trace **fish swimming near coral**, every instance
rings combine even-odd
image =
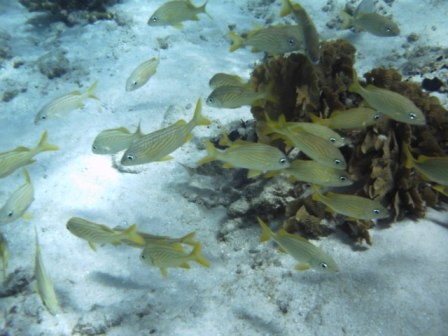
[[[197,126],[205,126],[210,124],[210,121],[201,115],[202,109],[202,102],[200,98],[197,101],[193,118],[188,123],[184,120],[180,120],[174,124],[169,126],[145,135],[136,140],[131,145],[125,152],[121,160],[122,165],[127,166],[138,165],[158,161],[170,160],[172,157],[168,154],[170,154],[192,138],[192,130]]]
[[[341,29],[346,29],[353,25],[356,30],[363,30],[376,36],[385,37],[392,37],[400,34],[400,30],[397,24],[388,18],[375,12],[375,5],[373,0],[363,0],[358,6],[352,16],[345,11],[341,11],[340,14],[344,21],[341,26]]]
[[[2,271],[3,283],[5,283],[7,279],[7,271],[9,255],[8,243],[6,238],[4,234],[0,233],[0,256],[2,263]]]
[[[134,133],[130,133],[129,130],[123,127],[111,129],[104,130],[97,135],[92,145],[92,152],[96,154],[115,154],[119,152],[128,148],[132,143],[134,141],[144,136],[145,135],[141,132],[140,123]]]
[[[163,277],[167,277],[167,268],[185,268],[189,270],[190,266],[187,262],[194,261],[205,267],[209,267],[210,265],[209,261],[204,258],[201,253],[201,244],[198,242],[194,243],[192,251],[188,254],[186,253],[181,245],[177,243],[154,242],[146,245],[140,255],[140,259],[145,263],[159,268]]]
[[[199,20],[198,14],[202,13],[206,14],[211,18],[209,14],[206,11],[206,7],[208,0],[202,5],[197,7],[189,0],[173,0],[167,2],[160,7],[152,14],[148,20],[148,25],[153,26],[166,26],[170,25],[179,29],[183,27],[181,22],[190,20],[195,21]]]
[[[349,130],[362,129],[376,124],[382,119],[382,115],[377,111],[371,108],[367,107],[357,107],[351,109],[336,111],[331,112],[329,118],[320,118],[314,114],[310,114],[311,122],[321,125],[326,126],[332,129],[338,129]]]
[[[13,150],[1,153],[0,154],[0,179],[7,176],[16,170],[16,169],[29,164],[34,163],[33,157],[38,154],[45,151],[55,151],[59,149],[57,146],[47,143],[48,133],[45,131],[42,135],[40,140],[36,147],[32,149],[27,148],[22,146],[18,147]]]
[[[34,121],[35,125],[42,121],[55,118],[61,117],[66,114],[76,109],[83,108],[84,106],[84,101],[89,98],[96,99],[100,99],[95,95],[95,91],[97,84],[96,80],[87,90],[85,93],[81,93],[79,90],[73,91],[69,93],[54,99],[42,107],[35,117]]]
[[[291,234],[282,228],[276,233],[272,232],[268,226],[261,219],[257,217],[258,222],[262,228],[262,233],[260,237],[260,242],[263,242],[272,239],[280,246],[280,248],[289,254],[300,263],[296,267],[297,270],[303,270],[312,269],[320,272],[331,273],[338,272],[339,268],[333,258],[301,236],[297,234]]]
[[[300,122],[287,122],[286,124],[293,132],[297,128],[299,132],[301,128],[304,129],[308,132],[327,140],[336,147],[341,147],[346,145],[346,140],[339,134],[332,129],[324,125],[318,123]],[[265,119],[269,119],[268,117]]]
[[[154,57],[137,66],[132,72],[128,78],[126,82],[126,91],[132,91],[136,90],[146,84],[152,76],[156,73],[157,67],[159,63],[159,57]]]
[[[250,87],[240,85],[236,86],[232,85],[233,86],[220,86],[214,89],[206,99],[206,104],[209,106],[219,108],[227,108],[232,109],[246,106],[255,105],[260,100],[267,100],[275,102],[278,100],[272,95],[270,86],[266,86],[257,91]]]
[[[92,250],[96,251],[96,247],[95,244],[105,244],[107,243],[115,245],[120,245],[123,240],[130,241],[137,244],[144,245],[145,241],[137,232],[137,226],[134,224],[123,230],[114,230],[102,224],[98,224],[79,217],[73,217],[67,222],[66,227],[72,234],[87,241]]]
[[[183,236],[179,238],[174,238],[167,236],[154,235],[152,234],[140,231],[136,232],[142,237],[145,242],[145,245],[138,244],[132,241],[125,239],[122,240],[123,243],[130,246],[138,248],[143,248],[147,245],[156,242],[161,242],[169,244],[174,244],[176,243],[189,245],[193,246],[196,242],[193,240],[197,232],[192,232]],[[117,227],[113,229],[120,232],[125,230]]]
[[[13,192],[5,204],[0,210],[0,224],[4,224],[12,222],[24,215],[26,210],[30,206],[34,199],[34,191],[33,187],[28,171],[25,169],[23,169],[23,173],[25,178],[25,183]]]

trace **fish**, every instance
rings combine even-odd
[[[44,131],[39,142],[35,148],[31,149],[21,146],[14,149],[10,151],[0,153],[0,179],[9,175],[17,169],[21,167],[36,162],[33,159],[34,156],[42,152],[47,151],[56,151],[59,149],[57,146],[47,143],[48,133]]]
[[[193,246],[195,243],[194,238],[197,232],[192,232],[185,235],[179,238],[174,238],[167,236],[163,236],[150,234],[145,232],[137,231],[138,234],[142,237],[145,243],[144,245],[138,244],[132,241],[125,239],[122,240],[123,243],[130,246],[138,248],[143,248],[145,246],[154,242],[161,242],[171,244],[177,243],[189,245]],[[123,231],[125,230],[119,227],[114,228],[114,230],[119,231]]]
[[[120,245],[123,240],[127,240],[140,245],[144,245],[145,241],[137,232],[137,227],[135,223],[124,230],[114,230],[105,225],[95,223],[79,217],[73,217],[67,222],[66,227],[72,234],[87,241],[92,250],[96,251],[96,247],[95,244],[105,244],[107,243],[115,245]]]
[[[173,159],[169,154],[170,154],[192,138],[192,130],[197,126],[206,126],[210,124],[210,121],[201,115],[202,109],[202,102],[200,98],[197,101],[193,118],[188,123],[184,120],[181,120],[169,126],[145,135],[134,141],[131,145],[125,152],[121,160],[122,165],[127,166],[138,165],[158,161],[163,161]]]
[[[255,177],[268,171],[272,171],[281,170],[287,168],[290,164],[285,154],[277,148],[272,146],[261,143],[250,142],[239,140],[233,142],[231,146],[224,151],[219,151],[208,139],[205,143],[208,154],[197,163],[198,165],[217,160],[224,162],[223,167],[226,168],[242,168],[249,169],[248,177]]]
[[[181,245],[177,243],[155,242],[145,245],[145,246],[140,255],[140,260],[145,263],[160,268],[160,271],[163,277],[167,277],[167,268],[177,268],[177,267],[189,269],[191,267],[187,262],[194,261],[205,267],[209,267],[210,265],[209,261],[204,258],[201,253],[201,244],[198,242],[194,243],[192,251],[187,255]]]
[[[341,147],[347,145],[345,138],[343,137],[333,130],[325,125],[317,124],[319,123],[299,122],[287,122],[286,124],[293,132],[297,127],[297,130],[304,129],[308,132],[327,140],[336,147]]]
[[[295,180],[315,184],[320,186],[335,187],[341,187],[353,184],[353,182],[347,173],[339,169],[335,169],[321,164],[312,160],[295,160],[291,162],[290,166],[280,172],[291,177]]]
[[[170,25],[179,29],[183,27],[181,22],[186,21],[195,21],[199,20],[198,14],[202,13],[208,15],[211,19],[211,17],[206,11],[206,7],[208,0],[202,5],[197,7],[189,0],[182,0],[178,1],[175,0],[167,2],[160,7],[152,14],[148,20],[147,24],[150,26],[166,26]]]
[[[371,108],[392,119],[400,122],[418,126],[426,125],[426,118],[422,111],[408,98],[396,92],[385,89],[379,88],[371,84],[364,88],[360,85],[355,70],[354,73],[354,77],[352,85],[349,87],[349,91],[359,94]]]
[[[352,16],[345,11],[341,11],[340,15],[344,21],[341,26],[341,29],[346,29],[353,25],[357,31],[365,31],[373,35],[381,37],[391,37],[400,35],[400,30],[397,24],[388,18],[377,13],[375,13],[375,5],[373,0],[363,0],[358,6]]]
[[[299,4],[292,4],[290,0],[283,0],[283,6],[280,13],[281,16],[285,16],[291,13],[294,15],[295,19],[299,25],[301,29],[302,40],[303,40],[305,46],[306,54],[313,64],[318,64],[320,57],[320,48],[319,35],[315,26],[313,22],[309,16],[304,8]]]
[[[330,114],[329,118],[320,118],[314,114],[310,114],[311,122],[321,125],[326,126],[332,129],[338,129],[349,130],[362,129],[376,124],[382,119],[382,115],[377,111],[371,108],[367,107],[358,107],[349,109],[346,110],[334,111]]]
[[[377,201],[368,198],[347,194],[341,194],[330,192],[323,194],[314,185],[312,196],[313,200],[318,201],[326,205],[331,210],[336,213],[355,219],[364,219],[366,220],[381,219],[389,217],[389,211]]]
[[[134,133],[130,133],[129,130],[123,127],[111,129],[104,130],[97,135],[94,140],[92,146],[92,152],[96,154],[115,154],[119,152],[128,148],[132,143],[134,141],[143,137],[144,135],[141,131],[140,122],[137,128]]]
[[[284,115],[281,115],[276,123],[267,116],[266,123],[265,133],[270,134],[274,133],[285,140],[286,143],[290,146],[294,146],[307,155],[307,156],[323,165],[337,169],[343,170],[347,168],[347,165],[344,157],[338,148],[336,147],[328,140],[306,131],[306,127],[302,126],[291,129],[287,123]]]
[[[211,107],[220,108],[227,108],[231,109],[238,108],[244,106],[249,106],[254,105],[257,101],[262,100],[267,100],[275,102],[277,101],[270,91],[271,87],[267,86],[259,91],[256,91],[250,87],[240,85],[236,86],[229,85],[227,86],[221,86],[214,89],[206,99],[206,104]]]
[[[137,66],[132,72],[128,78],[126,82],[126,91],[132,91],[136,90],[146,84],[152,76],[156,73],[157,67],[159,63],[159,57],[154,57]]]
[[[61,311],[54,288],[53,284],[46,270],[41,256],[39,243],[38,238],[37,230],[35,227],[35,276],[37,284],[37,291],[44,305],[51,314],[55,315],[61,312]]]
[[[333,258],[301,236],[297,234],[291,234],[282,228],[276,233],[272,232],[265,222],[258,217],[257,218],[258,222],[262,228],[262,233],[260,236],[260,242],[263,242],[272,239],[280,246],[280,248],[289,254],[300,263],[295,268],[298,270],[303,270],[312,269],[320,272],[331,273],[338,272],[339,268]]]
[[[23,169],[23,173],[25,177],[25,183],[12,193],[8,199],[5,204],[0,210],[0,224],[4,224],[12,222],[24,215],[26,210],[31,204],[34,199],[34,191],[33,187],[28,171],[25,169]]]
[[[232,31],[227,34],[233,43],[228,51],[232,52],[242,47],[248,46],[252,46],[252,52],[265,52],[271,55],[276,55],[283,54],[299,50],[302,48],[302,39],[301,41],[302,33],[301,26],[297,25],[275,25],[277,26],[263,27],[258,27],[251,31],[247,32],[247,37],[243,37]]]
[[[210,88],[215,89],[222,86],[242,86],[251,85],[249,84],[244,82],[244,80],[240,77],[241,76],[224,73],[217,73],[209,80],[209,84]]]
[[[444,186],[448,186],[448,156],[433,156],[419,155],[417,159],[412,155],[409,145],[403,145],[403,151],[406,157],[405,167],[408,169],[414,168],[427,180],[438,183],[440,185]]]
[[[95,99],[99,99],[95,94],[97,84],[96,80],[87,90],[85,93],[81,93],[78,89],[69,93],[56,98],[52,100],[43,106],[39,111],[35,117],[34,123],[37,124],[45,120],[61,117],[66,114],[76,109],[83,108],[84,106],[84,101],[89,98]]]
[[[0,233],[0,257],[2,261],[2,270],[3,284],[5,284],[7,279],[7,271],[9,255],[8,243],[6,238],[3,233]]]

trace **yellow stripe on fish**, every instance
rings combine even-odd
[[[325,125],[317,124],[319,123],[299,122],[287,122],[286,124],[293,132],[296,128],[300,131],[301,128],[306,130],[308,132],[327,140],[336,147],[341,147],[346,145],[346,141],[343,137],[333,130]],[[269,120],[268,116],[266,119]]]
[[[157,67],[159,63],[159,57],[154,57],[137,66],[132,72],[128,78],[126,84],[126,91],[133,91],[141,87],[147,83],[152,76],[156,73]]]
[[[192,136],[191,132],[196,126],[203,125],[209,125],[210,121],[202,116],[202,103],[200,97],[197,102],[193,118],[188,123],[183,120],[181,120],[167,127],[145,135],[134,141],[124,154],[121,160],[121,164],[125,166],[138,165],[157,161],[170,160],[172,157],[168,155],[177,149],[190,140]]]
[[[21,167],[36,162],[32,158],[41,152],[46,151],[55,151],[59,149],[57,146],[53,145],[47,143],[47,139],[48,135],[46,130],[42,135],[40,140],[36,147],[31,149],[24,147],[18,147],[13,150],[6,152],[0,153],[0,178],[6,177],[17,169]]]
[[[101,133],[96,136],[92,145],[92,152],[96,154],[115,154],[119,152],[128,148],[132,143],[134,141],[144,136],[145,135],[141,132],[140,123],[134,133],[130,133],[129,130],[123,127],[112,129],[103,130]]]

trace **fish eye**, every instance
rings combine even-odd
[[[373,213],[377,215],[381,213],[382,212],[378,209],[374,209],[373,212]]]
[[[336,142],[336,138],[332,137],[328,140],[330,140],[330,142],[335,143]]]
[[[375,114],[373,117],[374,120],[379,120],[380,118],[380,114]]]
[[[8,213],[8,217],[12,217],[14,213],[13,211],[9,211]]]
[[[96,150],[98,148],[94,145],[92,145],[92,149]]]
[[[385,29],[386,32],[392,32],[392,28],[390,26],[386,26]]]
[[[130,154],[128,155],[127,155],[126,159],[127,157],[127,160],[133,161],[134,159],[134,155]]]
[[[158,21],[158,17],[157,16],[153,16],[151,19],[152,22],[157,22]]]
[[[415,120],[417,117],[417,115],[415,113],[411,112],[409,113],[409,117],[411,120]]]
[[[141,257],[141,259],[145,259],[145,256],[143,254],[139,257]]]
[[[290,46],[294,46],[295,44],[295,40],[293,39],[289,39],[288,42],[289,47]]]
[[[206,102],[212,104],[214,103],[214,98],[213,97],[209,97],[209,99],[208,97]]]
[[[45,114],[41,116],[42,121],[43,120],[46,120],[47,119],[47,115]]]
[[[344,176],[340,176],[339,179],[340,181],[344,182],[348,179]]]
[[[328,268],[328,265],[326,263],[322,262],[321,261],[320,266],[321,268],[326,269]]]
[[[132,83],[134,87],[135,86],[138,84],[137,81],[133,81]]]
[[[337,159],[334,160],[335,164],[337,164],[338,165],[342,163],[341,160]]]
[[[281,158],[279,161],[280,164],[283,165],[287,163],[287,159],[285,158]]]

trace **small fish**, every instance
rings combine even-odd
[[[293,4],[288,0],[283,0],[283,7],[280,14],[281,16],[285,16],[291,13],[293,14],[295,18],[301,29],[302,40],[303,40],[308,58],[315,64],[319,63],[320,55],[320,50],[319,35],[312,20],[308,15],[306,11],[301,5],[297,4]]]
[[[275,133],[284,139],[289,146],[294,146],[307,155],[307,156],[323,165],[337,169],[343,170],[347,168],[347,165],[344,157],[338,148],[336,147],[326,139],[320,137],[309,132],[307,132],[306,127],[295,127],[292,129],[288,125],[284,115],[281,115],[276,123],[267,116],[265,134],[270,134]]]
[[[403,150],[407,160],[404,166],[409,169],[414,168],[426,179],[430,181],[435,182],[443,186],[448,186],[448,156],[435,156],[431,157],[423,155],[419,155],[417,159],[415,159],[410,150],[409,145],[404,145]]]
[[[353,25],[357,31],[364,30],[373,35],[383,37],[390,37],[400,35],[400,30],[398,25],[388,18],[377,13],[375,13],[375,6],[373,0],[362,0],[352,16],[345,11],[341,11],[341,16],[344,21],[341,26],[341,29],[346,29]]]
[[[243,37],[231,31],[228,35],[232,41],[232,44],[229,50],[232,52],[242,47],[248,46],[252,46],[252,52],[265,52],[272,55],[284,54],[290,52],[300,50],[302,46],[302,39],[301,41],[302,31],[300,25],[278,25],[276,26],[271,26],[266,28],[260,27],[248,32],[247,37]]]
[[[73,217],[67,222],[66,227],[72,234],[87,241],[92,250],[96,251],[96,247],[95,244],[104,244],[109,243],[115,245],[119,245],[123,240],[127,240],[137,244],[144,245],[145,241],[137,232],[137,227],[135,223],[124,230],[114,230],[104,225],[95,223],[79,217]]]
[[[426,125],[426,120],[424,114],[410,99],[396,92],[385,89],[379,88],[373,85],[369,85],[365,88],[362,87],[359,82],[355,70],[353,82],[349,89],[349,91],[359,94],[367,103],[370,107],[376,110],[380,113],[396,121],[413,125]]]
[[[4,234],[0,233],[0,255],[2,262],[2,271],[3,283],[5,283],[7,279],[7,272],[8,262],[9,256],[8,243]]]
[[[249,87],[245,86],[221,86],[214,89],[211,93],[206,100],[206,105],[217,108],[227,108],[231,109],[238,108],[244,106],[248,106],[253,105],[256,101],[261,100],[265,100],[276,101],[275,97],[273,97],[270,91],[270,87],[265,87],[264,89],[257,91]]]
[[[145,135],[141,132],[140,123],[134,133],[130,133],[129,130],[123,127],[111,129],[104,130],[96,136],[92,146],[92,152],[96,154],[115,154],[119,152],[128,148],[132,143],[134,141],[143,137]]]
[[[243,79],[239,76],[237,75],[233,75],[225,73],[217,73],[209,80],[209,84],[210,88],[215,89],[222,86],[244,86],[249,84],[245,83]]]
[[[0,154],[0,178],[6,177],[17,169],[21,167],[35,162],[32,158],[41,152],[46,151],[55,151],[59,149],[57,146],[53,145],[47,143],[47,139],[48,135],[46,131],[42,135],[39,142],[35,148],[31,149],[24,147],[18,147],[13,150],[1,153]]]
[[[343,137],[333,130],[325,125],[315,123],[303,122],[286,122],[287,126],[293,131],[297,128],[299,130],[304,129],[308,132],[327,140],[336,147],[341,147],[346,145],[346,141]]]
[[[291,234],[282,228],[276,233],[272,232],[268,226],[261,219],[257,217],[258,222],[262,228],[262,233],[260,237],[260,242],[263,242],[272,239],[286,252],[289,254],[300,263],[296,267],[297,270],[302,270],[313,269],[320,272],[331,273],[338,272],[339,268],[334,260],[322,250],[314,245],[304,238],[297,234]]]
[[[20,187],[15,191],[11,195],[5,204],[0,210],[0,224],[4,224],[12,222],[24,215],[26,210],[30,205],[34,199],[34,190],[27,170],[23,168],[23,172],[25,177],[25,184]]]
[[[130,246],[138,248],[143,248],[147,245],[153,242],[161,242],[169,244],[173,244],[177,243],[189,245],[193,246],[197,242],[193,241],[193,240],[197,232],[192,232],[182,237],[178,238],[174,238],[167,236],[163,236],[150,234],[145,232],[137,231],[138,234],[144,239],[145,243],[144,245],[138,244],[126,239],[122,240],[122,242]],[[119,226],[113,230],[124,231]]]
[[[235,141],[226,151],[219,151],[208,139],[205,143],[208,155],[199,161],[198,165],[217,160],[223,161],[224,163],[223,168],[242,168],[249,169],[248,177],[255,177],[262,173],[269,171],[286,169],[290,165],[288,160],[284,153],[277,148],[266,144],[250,142],[239,140]]]
[[[330,114],[329,118],[320,118],[314,114],[310,114],[310,117],[313,123],[326,126],[332,129],[348,129],[346,130],[360,129],[376,124],[380,119],[381,121],[382,116],[379,112],[371,108],[365,107],[358,107],[345,110],[335,111]]]
[[[181,245],[177,243],[172,244],[163,242],[155,242],[146,245],[140,255],[140,259],[145,263],[154,266],[159,267],[163,277],[167,277],[167,268],[175,268],[179,267],[189,269],[190,267],[188,263],[190,261],[194,261],[205,267],[209,267],[210,263],[201,255],[201,244],[198,242],[194,244],[191,253],[187,254],[185,252]]]
[[[53,285],[53,284],[45,269],[40,252],[37,231],[35,227],[35,276],[37,284],[37,291],[43,303],[47,309],[52,315],[56,315],[61,311]]]
[[[159,57],[154,57],[137,66],[132,72],[127,80],[126,85],[126,91],[133,91],[141,87],[148,82],[151,77],[156,73],[157,67],[159,63]]]
[[[386,218],[389,217],[389,211],[378,202],[367,198],[354,195],[344,194],[340,194],[329,192],[322,194],[320,192],[317,188],[313,188],[312,198],[316,201],[318,201],[324,204],[333,211],[339,214],[355,219],[364,219],[369,220]]]
[[[95,81],[87,90],[85,93],[81,93],[79,90],[73,91],[69,93],[52,100],[41,108],[41,109],[37,114],[34,120],[34,123],[37,124],[42,121],[49,119],[56,118],[60,117],[76,109],[83,108],[84,106],[84,102],[87,98],[98,99],[94,92],[98,83]]]
[[[148,25],[153,26],[166,26],[171,25],[178,29],[182,28],[181,22],[186,21],[195,21],[199,20],[197,14],[203,13],[207,15],[211,18],[209,14],[206,11],[207,0],[202,6],[197,7],[189,0],[182,0],[178,1],[174,0],[175,1],[169,1],[164,4],[160,7],[152,14],[148,20]]]
[[[168,155],[177,149],[192,138],[191,132],[196,126],[203,125],[205,126],[210,124],[209,120],[202,116],[202,102],[200,98],[198,98],[193,118],[188,123],[183,120],[181,120],[167,127],[145,135],[134,141],[124,154],[121,160],[121,164],[125,166],[138,165],[158,161],[170,160],[172,157]]]

